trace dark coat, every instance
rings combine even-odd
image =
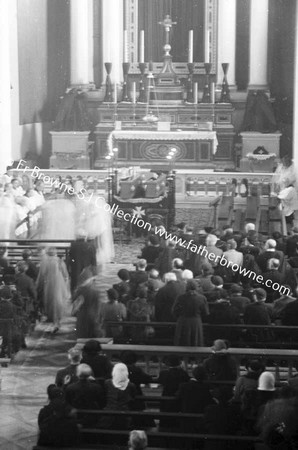
[[[174,341],[174,345],[197,346],[203,346],[203,335],[202,318],[205,318],[209,312],[206,299],[205,297],[193,291],[184,294],[178,297],[173,307],[173,314],[177,319]]]
[[[159,289],[155,297],[155,320],[159,322],[174,322],[175,319],[172,313],[172,309],[175,301],[180,294],[181,296],[185,289],[184,284],[180,283],[177,281],[169,281],[166,285]]]
[[[235,381],[237,377],[237,364],[235,359],[231,355],[226,352],[218,352],[214,353],[208,358],[204,360],[203,364],[208,374],[208,378],[211,380],[222,381]]]
[[[243,319],[245,324],[258,325],[270,325],[271,323],[270,311],[267,304],[256,302],[247,306],[244,311]]]
[[[91,266],[96,266],[96,250],[94,244],[86,241],[82,239],[79,239],[71,243],[69,254],[69,259],[71,282],[71,290],[73,291],[77,287],[78,279],[84,268]]]
[[[99,354],[91,355],[89,355],[85,353],[83,353],[83,357],[81,361],[81,363],[87,364],[88,365],[92,368],[93,372],[95,378],[105,379],[109,379],[111,377],[112,369],[112,365],[110,361],[107,356]]]
[[[78,377],[76,376],[76,372],[78,365],[79,364],[71,364],[66,367],[57,371],[55,382],[56,386],[61,388],[64,387],[66,388],[69,385],[78,381]],[[67,382],[68,378],[70,380]]]

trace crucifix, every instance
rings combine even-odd
[[[166,15],[165,19],[161,22],[157,22],[164,27],[165,31],[165,36],[166,40],[165,45],[168,45],[169,43],[169,37],[170,31],[172,27],[172,26],[177,24],[177,22],[173,22],[171,19],[170,15]]]

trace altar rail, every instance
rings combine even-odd
[[[180,169],[176,171],[176,200],[191,199],[202,199],[207,196],[214,197],[222,194],[229,195],[235,192],[238,196],[245,195],[270,195],[271,189],[272,173],[231,172],[217,172],[210,170],[184,170]],[[42,179],[47,176],[45,184],[45,190],[48,194],[52,189],[50,181],[60,176],[63,182],[68,175],[75,181],[81,178],[85,186],[92,180],[97,186],[97,191],[107,197],[108,185],[106,180],[108,175],[107,170],[71,170],[49,169],[42,169],[33,173],[33,180],[37,179],[37,175],[43,174]],[[24,170],[20,169],[14,169],[14,176],[22,176]],[[26,171],[26,175],[32,173],[32,171]],[[141,172],[146,172],[146,170],[141,169]]]

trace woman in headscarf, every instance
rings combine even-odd
[[[37,290],[40,294],[42,299],[43,308],[48,320],[54,324],[53,333],[56,333],[59,329],[60,325],[60,321],[66,309],[67,302],[70,298],[69,279],[67,270],[64,261],[57,256],[56,248],[51,247],[47,250],[47,254],[42,258],[38,277],[36,282],[37,286]]]
[[[126,365],[122,363],[118,363],[113,367],[112,374],[112,378],[105,381],[105,385],[106,403],[105,410],[122,411],[128,411],[134,409],[134,403],[137,393],[135,385],[130,382],[128,369]],[[127,415],[123,416],[102,416],[100,423],[100,428],[124,429],[128,429],[132,422],[131,418]]]

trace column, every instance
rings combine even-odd
[[[123,2],[118,0],[103,0],[102,9],[103,15],[102,13],[103,21],[102,26],[103,34],[102,32],[103,40],[103,63],[108,62],[112,63],[111,79],[113,83],[120,83],[123,78],[122,73],[123,51]],[[103,82],[104,84],[106,72],[104,67],[103,71],[104,77]]]
[[[250,25],[250,34],[249,77],[249,89],[268,89],[267,78],[267,65],[268,43],[268,0],[251,0]]]
[[[227,77],[230,88],[235,87],[235,67],[236,45],[236,0],[220,0],[218,3],[218,51],[217,82],[218,86],[222,84],[223,76],[222,63],[229,63],[229,67]]]
[[[0,158],[0,174],[6,173],[6,166],[12,164],[12,136],[11,129],[12,125],[11,118],[11,91],[10,68],[10,11],[9,13],[10,3],[6,0],[0,0],[0,28],[1,32],[0,47],[0,59],[1,63],[0,78]]]
[[[294,91],[293,112],[294,115],[293,120],[293,160],[296,170],[296,174],[298,169],[298,9],[296,12],[296,16],[295,20],[296,24],[295,31],[295,46],[294,69]]]
[[[71,0],[70,5],[71,29],[71,50],[70,48],[71,56],[71,87],[87,86],[91,83],[93,83],[93,42],[92,38],[93,32],[93,19],[92,21],[93,4],[93,0]]]

